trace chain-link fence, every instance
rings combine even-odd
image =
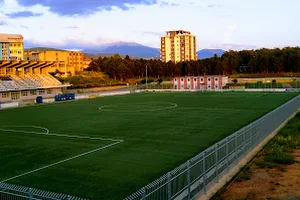
[[[300,94],[298,96],[257,120],[244,127],[231,135],[225,138],[189,160],[185,163],[142,188],[135,193],[127,197],[125,200],[162,200],[185,199],[193,199],[200,194],[206,192],[207,187],[217,182],[220,175],[226,174],[233,165],[234,165],[247,154],[267,136],[270,134],[300,108]]]
[[[21,186],[5,183],[0,183],[0,200],[88,200],[86,199],[58,193],[55,193],[47,191]]]

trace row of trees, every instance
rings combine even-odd
[[[105,57],[104,58],[100,57],[97,59],[92,61],[87,69],[89,71],[104,72],[114,79],[123,81],[129,78],[138,77],[145,77],[146,69],[147,68],[148,76],[155,77],[172,77],[177,76],[214,74],[223,75],[229,75],[235,73],[271,73],[294,72],[300,72],[300,47],[288,47],[281,49],[277,48],[273,49],[245,50],[241,51],[230,51],[226,52],[220,57],[214,54],[214,57],[195,61],[188,61],[176,63],[170,62],[164,63],[159,60],[131,59],[128,55],[123,59],[117,54],[109,58]]]

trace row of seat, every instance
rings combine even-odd
[[[47,87],[55,87],[63,85],[56,79],[50,75],[27,74],[21,76],[15,75],[9,75],[9,76],[11,80],[0,80],[0,91],[20,90],[29,89],[33,89]]]

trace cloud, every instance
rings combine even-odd
[[[218,48],[225,50],[248,50],[257,49],[260,47],[251,45],[247,45],[233,44],[225,43],[223,44],[218,44],[210,45],[209,48],[216,48],[220,49]]]
[[[219,6],[221,5],[216,4],[210,4],[206,6],[209,8],[221,7]]]
[[[85,1],[79,0],[41,0],[37,1],[29,0],[17,0],[19,4],[26,7],[30,7],[38,4],[49,8],[51,12],[64,16],[83,15],[93,14],[95,12],[102,10],[110,11],[114,7],[121,8],[119,9],[125,10],[129,10],[131,5],[150,5],[157,4],[157,0],[83,0]]]
[[[236,31],[238,27],[237,24],[232,24],[228,26],[226,31],[224,33],[224,43],[232,43],[232,40],[234,32]]]
[[[9,24],[5,21],[3,20],[2,20],[0,20],[0,26],[5,26]]]
[[[163,36],[164,34],[164,32],[156,32],[146,31],[141,34],[146,35],[160,36]]]
[[[20,25],[20,28],[27,29],[29,29],[29,27],[24,25]]]
[[[6,16],[13,18],[21,18],[32,17],[40,16],[44,15],[41,13],[34,13],[30,11],[18,11],[20,12],[7,13]]]
[[[74,25],[75,26],[67,26],[63,28],[67,29],[79,29],[79,27]]]
[[[179,4],[166,2],[167,1],[164,1],[160,3],[160,7],[166,7],[179,6]]]
[[[25,38],[24,43],[25,48],[40,47],[49,47],[53,48],[70,49],[86,49],[93,48],[102,49],[111,44],[118,41],[113,40],[109,41],[105,41],[105,38],[100,37],[96,38],[93,40],[83,40],[71,39],[66,37],[59,40],[52,41],[46,40],[37,40],[34,38]]]

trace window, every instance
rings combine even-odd
[[[181,78],[181,81],[183,81],[183,78]]]
[[[197,79],[195,77],[194,79],[195,83]]]
[[[188,77],[188,82],[190,82],[190,79]]]
[[[208,81],[211,81],[210,77],[209,79],[208,77]]]
[[[175,80],[176,81],[177,81],[176,77]]]
[[[36,95],[36,90],[31,90],[30,93],[30,95]]]
[[[39,90],[39,93],[40,95],[45,94],[45,90]]]
[[[28,91],[22,91],[21,94],[23,96],[28,96]]]
[[[3,94],[2,92],[2,98],[8,98],[9,97],[9,93],[8,92],[4,92]]]
[[[201,82],[203,82],[203,78],[201,78]]]
[[[47,91],[47,94],[51,94],[52,92],[49,88]]]
[[[215,81],[218,81],[218,78],[215,78]]]
[[[11,94],[11,98],[12,100],[16,100],[19,99],[20,95],[19,92],[12,92]]]

